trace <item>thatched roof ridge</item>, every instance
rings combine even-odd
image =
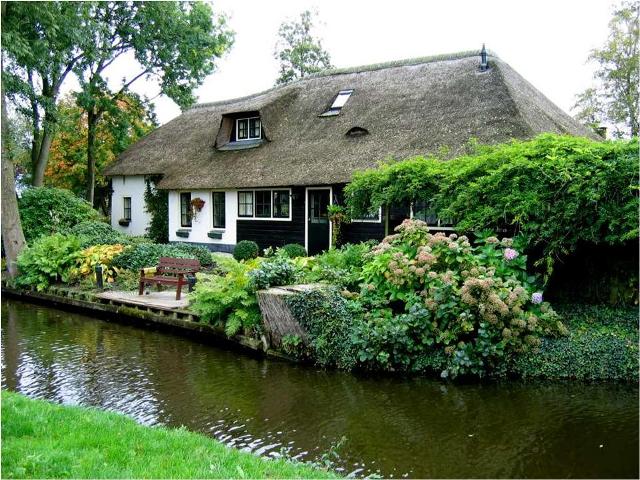
[[[169,189],[239,188],[340,183],[349,181],[355,170],[374,167],[381,161],[435,153],[446,147],[452,156],[461,153],[471,137],[485,144],[530,138],[541,132],[565,133],[595,138],[595,134],[575,121],[497,57],[490,56],[490,70],[480,73],[478,52],[459,53],[322,72],[290,84],[241,98],[198,105],[159,128],[127,149],[108,170],[107,175],[164,174],[158,187]],[[220,151],[221,125],[226,114],[258,111],[262,119],[266,141],[256,148]],[[354,91],[339,116],[318,117],[328,108],[338,91],[352,87]],[[354,137],[345,134],[354,127],[366,129],[370,134]]]

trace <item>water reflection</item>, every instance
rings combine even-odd
[[[585,385],[580,383],[451,385],[428,379],[366,378],[248,357],[174,336],[97,320],[52,309],[6,300],[2,304],[2,386],[35,397],[71,404],[90,405],[123,412],[148,425],[181,425],[213,436],[230,445],[265,456],[276,456],[284,452],[304,460],[316,459],[343,436],[347,439],[340,452],[343,471],[364,474],[378,471],[388,477],[638,477],[638,388],[626,385]]]

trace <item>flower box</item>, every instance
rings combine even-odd
[[[176,236],[183,238],[188,238],[190,233],[190,230],[186,229],[178,229],[176,232]]]
[[[223,233],[223,231],[218,231],[212,230],[207,233],[208,237],[212,239],[222,239]]]
[[[118,223],[120,226],[127,227],[130,225],[131,220],[129,219],[121,218],[123,219],[119,219]]]

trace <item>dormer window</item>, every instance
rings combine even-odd
[[[329,109],[319,116],[332,116],[339,115],[342,109],[346,103],[349,99],[354,90],[352,89],[347,89],[341,90],[338,93]]]
[[[253,117],[249,118],[240,118],[236,120],[236,141],[242,141],[260,139],[262,135],[261,128],[261,122],[260,117]]]

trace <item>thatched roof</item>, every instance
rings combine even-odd
[[[436,153],[446,148],[452,157],[461,151],[472,137],[485,144],[530,138],[542,132],[555,132],[596,138],[595,134],[575,121],[496,56],[489,56],[490,70],[479,72],[479,51],[323,72],[288,85],[238,99],[197,105],[148,135],[126,150],[108,171],[107,175],[164,174],[158,187],[167,189],[230,188],[326,184],[348,182],[355,170],[373,167],[385,159],[402,159],[420,154]],[[224,147],[225,128],[222,116],[239,112],[260,112],[266,141],[251,148],[237,150]],[[355,89],[339,116],[322,117],[340,89]],[[367,134],[346,135],[354,127],[366,128]]]

